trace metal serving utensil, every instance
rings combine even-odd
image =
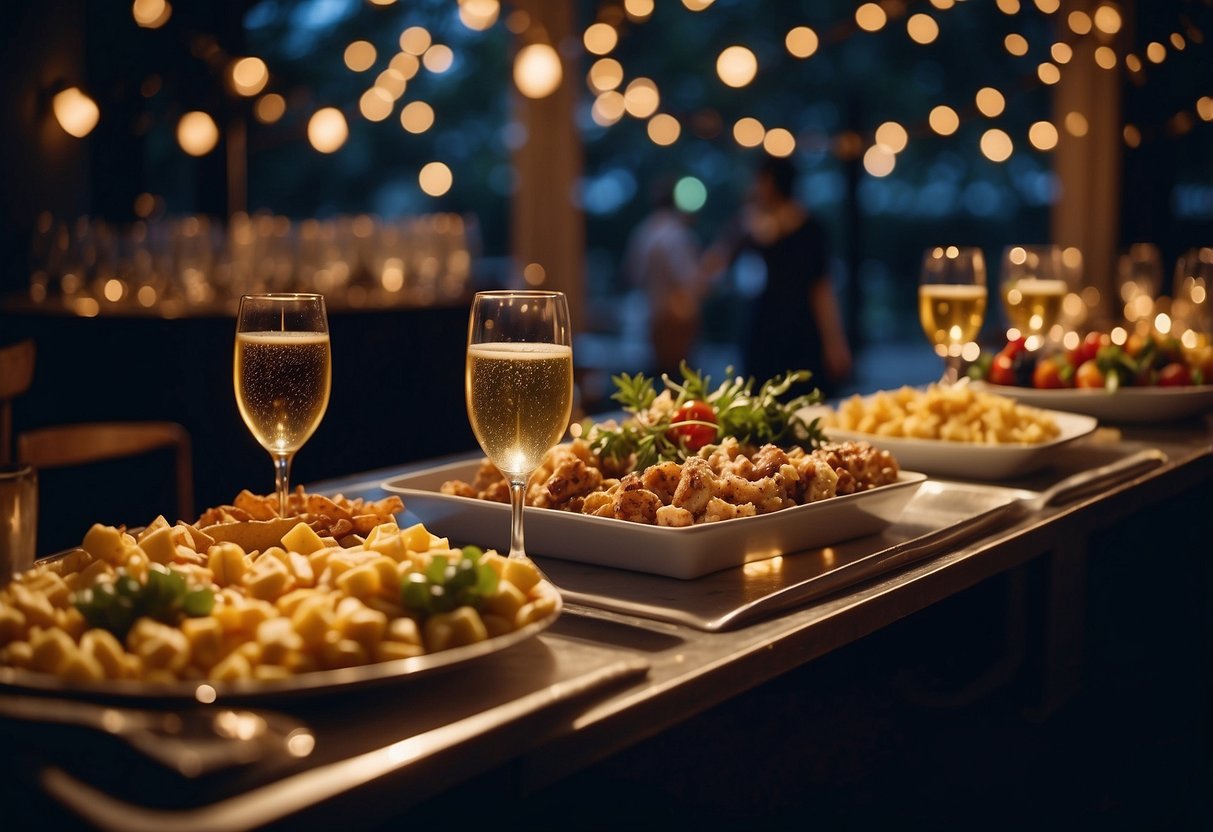
[[[20,695],[0,694],[0,719],[6,719],[81,727],[115,737],[153,761],[188,778],[195,778],[224,769],[246,765],[271,756],[302,758],[310,755],[315,743],[311,730],[303,723],[279,713],[225,708],[191,708],[171,711],[117,707],[81,701]]]

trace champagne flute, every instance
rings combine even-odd
[[[964,347],[976,339],[984,319],[988,296],[984,258],[980,249],[975,247],[939,246],[927,250],[924,255],[919,288],[919,318],[928,340],[934,345],[936,353],[945,359],[946,369],[941,382],[954,385],[959,379]]]
[[[573,395],[572,355],[567,301],[563,293],[546,291],[494,291],[475,294],[470,316],[465,383],[465,392],[470,423],[481,448],[509,482],[511,502],[510,558],[524,558],[523,507],[527,480],[540,464],[545,453],[562,438],[570,419]]]
[[[1172,312],[1175,319],[1172,331],[1178,335],[1183,345],[1189,349],[1202,349],[1213,345],[1213,297],[1209,297],[1213,290],[1213,246],[1188,249],[1177,261],[1174,282]]]
[[[242,418],[256,439],[274,459],[280,516],[288,517],[289,477],[293,456],[316,430],[327,408],[331,384],[331,351],[324,297],[319,294],[291,294],[242,295],[239,305],[233,371],[236,399]]]
[[[1064,301],[1069,289],[1062,263],[1061,248],[1055,245],[1013,245],[1005,248],[1002,256],[1001,289],[1005,309],[1012,324],[1026,340],[1026,348],[1033,351],[1041,346],[1061,316]]]

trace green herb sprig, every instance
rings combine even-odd
[[[499,576],[491,567],[481,561],[483,550],[472,545],[462,548],[462,557],[454,560],[444,555],[434,555],[425,571],[409,572],[401,590],[403,607],[421,617],[436,613],[451,611],[461,606],[472,606],[479,609],[484,598],[495,593],[499,583]]]
[[[591,425],[586,433],[593,450],[605,459],[626,460],[635,455],[634,467],[639,470],[661,461],[683,461],[690,454],[671,432],[672,419],[679,408],[688,402],[701,401],[709,404],[716,416],[717,442],[727,437],[736,437],[739,442],[752,445],[800,443],[815,446],[825,441],[817,419],[806,420],[799,410],[822,401],[820,389],[783,401],[794,384],[810,381],[811,373],[806,370],[797,370],[778,375],[756,386],[756,379],[733,376],[731,366],[725,372],[731,377],[714,388],[710,376],[689,368],[685,361],[680,364],[681,382],[676,382],[664,373],[660,379],[670,400],[658,406],[659,395],[654,380],[641,374],[612,376],[617,391],[610,397],[631,415],[620,424],[604,423]]]
[[[105,629],[123,641],[138,617],[148,617],[174,626],[184,617],[198,617],[210,614],[214,606],[214,596],[210,589],[189,587],[184,574],[158,563],[150,563],[146,582],[142,582],[121,567],[117,568],[114,582],[102,582],[76,593],[72,601],[90,627]]]

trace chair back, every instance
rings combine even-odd
[[[35,343],[31,338],[0,348],[0,465],[12,462],[12,400],[27,391],[32,383],[35,359]]]
[[[188,433],[182,425],[172,422],[121,422],[72,424],[35,429],[21,433],[17,440],[17,459],[40,469],[61,468],[135,456],[164,448],[174,448],[175,458],[178,520],[193,520],[194,502],[191,442]]]

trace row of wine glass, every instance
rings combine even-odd
[[[364,215],[294,221],[280,214],[238,214],[225,221],[203,216],[168,218],[117,224],[85,216],[69,222],[44,213],[38,220],[31,244],[30,298],[35,304],[58,304],[86,315],[136,309],[171,312],[173,307],[232,306],[243,294],[271,292],[317,292],[354,307],[426,305],[464,296],[469,282],[478,235],[475,219],[456,214],[441,213],[386,220]]]
[[[1213,285],[1213,247],[1190,249],[1178,258],[1171,295],[1161,295],[1163,263],[1156,247],[1147,243],[1132,246],[1119,260],[1114,315],[1127,331],[1154,332],[1179,338],[1190,349],[1209,343],[1213,333],[1213,301],[1208,294]],[[1099,294],[1082,285],[1082,265],[1079,250],[1055,245],[1009,245],[1003,250],[1000,266],[1000,294],[1009,324],[1008,338],[1025,337],[1027,349],[1036,349],[1050,339],[1059,340],[1085,323]],[[957,379],[962,361],[976,357],[975,341],[985,319],[988,295],[985,260],[981,249],[973,247],[939,246],[926,250],[920,275],[919,314],[925,334],[948,366],[945,379]]]

